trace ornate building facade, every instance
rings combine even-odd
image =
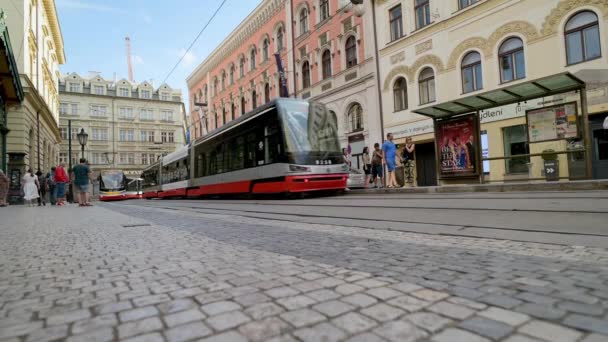
[[[608,112],[608,2],[601,0],[523,0],[375,0],[375,6],[378,35],[380,75],[385,132],[393,132],[399,143],[410,135],[418,145],[416,153],[418,180],[421,185],[434,185],[437,178],[433,122],[430,118],[412,113],[417,109],[509,86],[521,84],[567,71],[586,82],[592,146],[594,178],[608,178],[608,133],[600,127]],[[578,100],[578,94],[570,93],[480,112],[481,142],[485,157],[524,156],[507,160],[496,160],[485,162],[482,168],[487,180],[499,182],[543,177],[542,158],[524,155],[539,153],[546,149],[561,151],[582,142],[561,140],[532,144],[528,142],[525,109]],[[567,177],[575,177],[579,155],[559,155],[560,175]]]
[[[130,176],[139,176],[143,170],[163,155],[173,152],[177,148],[184,145],[186,140],[184,107],[181,91],[163,84],[156,88],[150,82],[132,83],[125,79],[119,80],[107,80],[95,72],[85,77],[74,73],[62,76],[59,86],[60,94],[60,132],[62,139],[59,161],[68,163],[69,138],[71,134],[72,146],[72,164],[76,164],[81,155],[77,134],[83,129],[88,135],[88,142],[85,148],[85,156],[96,173],[102,170],[120,169]],[[67,129],[71,120],[71,132]]]

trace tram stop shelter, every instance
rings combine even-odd
[[[515,158],[506,155],[489,158],[482,158],[481,144],[480,111],[512,104],[523,103],[530,100],[567,93],[576,92],[579,96],[577,103],[571,102],[566,115],[563,109],[556,109],[558,120],[565,127],[576,130],[576,136],[582,139],[584,148],[575,150],[553,151],[554,155],[567,154],[575,152],[584,154],[586,180],[592,178],[591,152],[591,143],[585,82],[569,72],[565,72],[550,76],[506,86],[496,89],[417,109],[412,112],[434,119],[434,127],[438,182],[440,184],[484,183],[483,161]],[[538,134],[535,124],[531,122],[527,111],[526,116],[528,139],[529,144],[536,142],[530,139],[531,130]],[[516,155],[517,158],[528,157],[542,157],[543,153]],[[568,139],[563,135],[559,135],[555,140]],[[577,111],[580,106],[580,117]],[[558,115],[563,115],[561,121]],[[543,126],[541,121],[538,126]]]

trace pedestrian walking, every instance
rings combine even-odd
[[[365,174],[365,187],[369,187],[371,172],[372,164],[371,166],[371,161],[369,153],[369,147],[365,146],[362,152],[363,165],[363,169]]]
[[[80,164],[75,166],[72,172],[73,172],[74,184],[78,192],[78,202],[80,207],[87,206],[92,206],[89,200],[90,176],[91,171],[89,167],[85,158],[80,158]]]
[[[65,206],[66,188],[66,184],[70,182],[67,174],[65,170],[65,162],[56,167],[55,172],[55,179],[54,177],[55,182],[57,197],[57,206]]]
[[[25,201],[28,206],[34,206],[33,201],[39,197],[39,184],[37,176],[33,172],[30,168],[22,179],[23,183],[22,189],[23,197]]]
[[[372,179],[375,187],[380,188],[382,187],[383,169],[383,153],[380,147],[379,143],[374,143],[374,150],[371,162],[372,166]]]
[[[412,141],[412,137],[407,137],[405,146],[402,153],[402,160],[404,168],[405,180],[404,188],[411,187],[415,186],[415,176],[414,172],[415,164],[415,145]]]
[[[46,206],[46,198],[48,190],[48,186],[47,179],[46,177],[43,177],[43,172],[39,170],[36,173],[39,185],[39,191],[38,206]]]
[[[342,148],[343,160],[343,162],[349,166],[349,169],[351,166],[351,162],[349,158],[347,149],[346,148]]]
[[[394,188],[398,186],[396,180],[395,176],[396,160],[396,147],[393,141],[393,137],[392,133],[387,133],[387,140],[383,144],[382,149],[384,157],[384,163],[387,167],[387,188]]]
[[[52,167],[50,172],[46,175],[48,187],[49,188],[48,193],[49,191],[49,199],[50,203],[52,206],[56,205],[57,194],[56,190],[55,181],[55,172],[56,168]]]
[[[0,169],[0,207],[6,207],[7,205],[7,197],[10,183],[10,179],[4,174],[3,170]]]

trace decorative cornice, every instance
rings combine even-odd
[[[65,59],[64,44],[63,39],[54,0],[43,0],[43,4],[47,15],[56,49],[59,64],[63,64],[67,61]]]
[[[608,1],[604,0],[562,0],[546,17],[541,27],[541,35],[546,36],[554,34],[558,32],[558,28],[561,21],[569,12],[578,7],[587,6],[591,6],[599,8],[602,12],[604,17],[608,17]]]
[[[435,67],[435,73],[442,73],[445,69],[443,63],[439,57],[431,54],[428,54],[423,56],[416,60],[412,66],[407,66],[401,65],[394,68],[388,73],[385,79],[384,84],[384,90],[387,90],[390,86],[391,81],[398,75],[405,75],[407,78],[407,80],[410,84],[415,79],[415,75],[421,67],[427,65],[431,65]]]

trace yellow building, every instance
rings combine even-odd
[[[46,170],[56,163],[59,151],[58,145],[61,140],[59,129],[58,97],[59,65],[65,63],[63,40],[54,0],[0,0],[0,7],[6,12],[6,21],[11,37],[11,42],[25,95],[23,102],[19,105],[9,107],[7,119],[10,132],[7,136],[7,151],[9,155],[9,169],[19,169],[23,172],[28,168]]]
[[[518,85],[523,90],[527,87],[534,88],[532,81],[566,72],[585,82],[587,93],[593,178],[608,178],[608,132],[601,127],[608,112],[608,0],[375,0],[380,68],[380,80],[385,133],[393,132],[398,143],[410,135],[417,144],[416,158],[418,185],[435,185],[437,181],[438,167],[434,141],[434,125],[430,118],[415,113],[431,107],[459,100]],[[559,139],[541,142],[529,141],[526,110],[575,101],[579,116],[582,112],[579,93],[568,93],[530,100],[480,111],[481,146],[487,158],[508,157],[482,163],[486,182],[498,182],[524,180],[540,180],[546,175],[541,156],[528,156],[549,149],[560,151],[583,148],[583,119],[578,120],[578,139]],[[583,153],[559,154],[559,174],[562,179],[579,179],[585,176]]]

